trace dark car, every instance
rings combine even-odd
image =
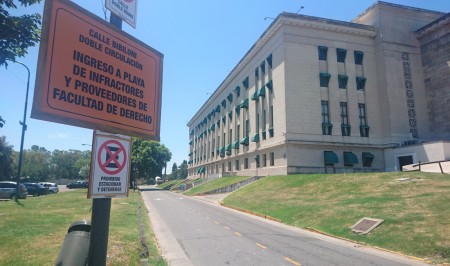
[[[88,182],[86,181],[75,181],[77,182],[73,182],[66,185],[66,187],[70,189],[81,188],[88,188]]]
[[[46,187],[40,184],[34,183],[24,183],[25,187],[27,188],[28,194],[28,195],[32,195],[35,197],[49,194],[49,189]]]
[[[16,182],[4,181],[0,181],[0,198],[3,199],[9,199],[13,200],[16,199],[17,195],[16,190],[17,183]],[[22,184],[19,184],[19,189],[18,198],[22,199],[26,199],[27,195],[27,191],[26,187]]]

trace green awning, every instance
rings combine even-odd
[[[233,119],[232,118],[233,111],[229,111],[228,114],[229,119]]]
[[[259,137],[259,133],[256,133],[252,138],[252,142],[259,142],[260,138]]]
[[[241,108],[246,108],[247,110],[248,106],[248,102],[249,102],[248,98],[246,99],[245,99],[241,102],[240,106],[241,104]]]
[[[239,140],[235,142],[234,142],[232,146],[233,149],[239,149],[239,143],[240,145]]]
[[[270,128],[268,129],[270,137],[273,137],[274,135],[274,129],[272,128]]]
[[[264,86],[260,88],[257,93],[257,96],[262,97],[266,96],[265,95],[265,86]]]
[[[252,94],[251,99],[252,100],[258,101],[259,100],[258,97],[258,91],[256,91]]]
[[[354,164],[358,164],[358,159],[356,155],[354,153],[350,152],[344,152],[344,164],[349,164],[353,165]]]
[[[240,86],[237,86],[235,89],[236,96],[239,97],[240,95]]]
[[[324,151],[324,158],[325,164],[334,164],[339,162],[338,159],[337,154],[332,151]]]
[[[249,145],[249,137],[247,137],[243,138],[240,142],[240,144],[247,146]]]
[[[210,127],[211,132],[212,131],[215,131],[215,124],[212,124]]]
[[[233,95],[230,93],[227,97],[228,101],[231,103],[233,100]]]
[[[237,115],[240,115],[240,111],[241,105],[240,104],[236,106],[235,109]]]
[[[272,80],[271,80],[267,82],[266,85],[266,86],[271,93],[273,89],[273,84]]]
[[[231,151],[232,149],[232,144],[230,144],[226,146],[226,151]]]

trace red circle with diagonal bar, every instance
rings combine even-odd
[[[114,175],[118,173],[123,170],[126,164],[126,160],[127,156],[125,147],[117,140],[108,140],[101,145],[98,151],[97,156],[97,162],[100,167],[105,173],[110,175]],[[105,150],[105,156],[101,156]],[[107,169],[112,167],[114,170]]]

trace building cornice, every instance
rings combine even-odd
[[[418,38],[419,39],[428,34],[448,24],[450,24],[450,13],[447,13],[447,14],[434,21],[415,31],[417,39]]]
[[[278,31],[282,26],[293,26],[312,29],[348,34],[371,38],[375,38],[377,33],[375,28],[371,26],[355,23],[335,20],[284,12],[279,14],[238,63],[230,72],[224,80],[197,112],[188,123],[188,126],[197,119],[199,119],[199,115],[205,112],[205,108],[211,105],[213,100],[226,88],[228,87],[237,74],[241,72],[250,61],[256,56]]]

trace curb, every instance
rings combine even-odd
[[[327,233],[314,228],[308,227],[307,227],[303,229],[305,229],[312,232],[324,235],[330,237],[335,238],[349,242],[363,246],[364,246],[376,249],[382,251],[394,254],[403,256],[413,260],[421,261],[432,265],[432,261],[426,260],[426,259],[413,256],[404,254],[399,252],[390,250],[376,246],[372,246],[367,244],[368,243],[361,242],[346,238],[329,234]]]
[[[218,204],[224,207],[225,207],[239,211],[245,213],[253,215],[270,220],[275,221],[281,223],[283,223],[283,221],[273,217],[266,215],[255,212],[250,211],[236,207],[226,205],[221,201],[219,201]]]

